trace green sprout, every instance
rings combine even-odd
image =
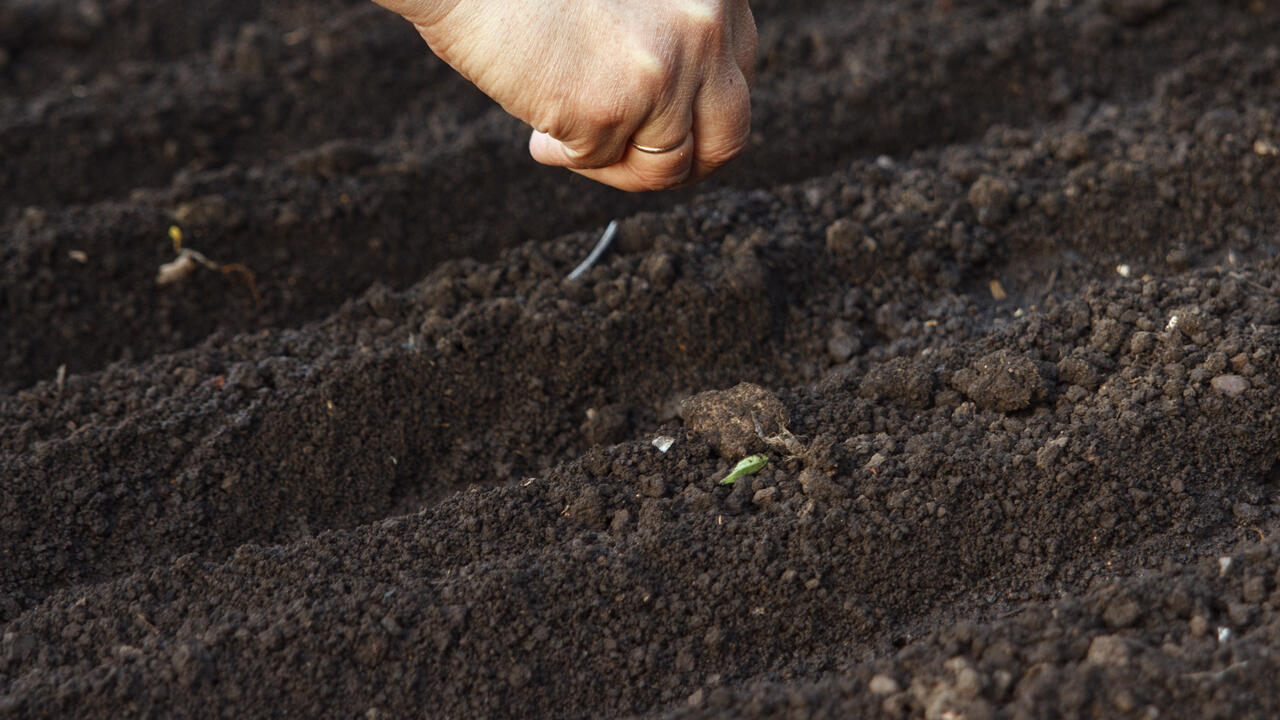
[[[729,475],[718,482],[723,485],[731,485],[737,481],[741,477],[754,474],[761,470],[769,461],[768,456],[761,454],[756,454],[748,457],[740,461]]]

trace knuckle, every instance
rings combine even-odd
[[[698,154],[701,161],[711,167],[719,167],[729,162],[739,155],[747,146],[749,139],[749,130],[713,139],[700,145]]]
[[[705,35],[715,35],[720,34],[725,26],[727,17],[725,6],[723,0],[685,0],[680,9],[683,23],[687,29]]]
[[[713,168],[718,168],[728,163],[740,154],[746,148],[746,141],[744,137],[743,139],[728,142],[724,141],[713,142],[700,150],[699,158],[702,163]]]
[[[631,91],[635,96],[647,98],[653,97],[659,93],[668,85],[673,71],[671,63],[661,55],[647,51],[638,51],[635,56],[634,69],[629,75],[632,86]]]
[[[618,80],[618,92],[633,103],[638,99],[650,99],[661,93],[670,83],[675,73],[675,64],[670,51],[661,47],[650,39],[638,39],[632,42],[624,44],[624,49],[619,54],[620,60],[612,73]]]

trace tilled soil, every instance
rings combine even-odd
[[[1232,717],[1280,714],[1280,187],[1280,13],[1273,3],[1142,0],[755,2],[761,49],[752,147],[713,183],[672,195],[624,196],[526,159],[523,129],[429,54],[407,25],[356,0],[192,5],[160,0],[0,0],[0,549],[0,708],[11,717]],[[169,228],[214,263],[161,286],[156,273],[176,256]],[[613,249],[579,281],[564,280],[614,217],[622,227]],[[769,456],[765,469],[725,486],[718,481],[752,452]]]

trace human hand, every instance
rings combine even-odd
[[[757,33],[747,0],[375,0],[412,22],[433,51],[511,113],[534,127],[529,150],[537,162],[567,168],[605,184],[631,191],[666,189],[696,183],[737,155],[747,144],[750,127],[749,87],[755,67]]]

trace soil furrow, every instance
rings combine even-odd
[[[1143,146],[1126,138],[1090,141],[1090,124],[1037,137],[1011,130],[986,157],[962,145],[942,154],[946,175],[880,164],[770,196],[701,201],[689,215],[641,216],[627,223],[613,268],[598,270],[589,287],[556,281],[573,256],[552,260],[532,244],[495,266],[451,265],[408,295],[382,290],[308,333],[316,338],[300,344],[295,333],[270,333],[211,363],[202,351],[166,359],[160,368],[121,368],[98,382],[129,387],[141,370],[152,399],[142,406],[113,403],[87,379],[72,377],[68,399],[54,386],[8,404],[10,452],[37,448],[36,463],[14,463],[31,488],[11,487],[9,505],[38,516],[44,478],[93,476],[127,445],[139,460],[126,471],[139,498],[126,513],[112,498],[110,475],[77,525],[85,539],[63,544],[84,555],[54,563],[38,555],[47,579],[14,582],[41,595],[83,572],[110,573],[154,552],[225,552],[241,541],[275,541],[314,529],[354,525],[450,488],[532,471],[638,426],[651,428],[675,393],[741,376],[786,384],[819,377],[832,362],[867,352],[854,369],[927,346],[940,318],[954,337],[988,328],[1000,306],[983,300],[986,280],[1002,278],[1018,297],[1038,291],[1042,270],[1018,271],[1032,247],[1020,247],[1017,238],[1042,236],[1048,224],[1069,238],[1087,238],[1096,257],[1061,268],[1064,286],[1123,261],[1154,270],[1168,250],[1141,258],[1123,243],[1134,234],[1158,235],[1172,248],[1199,242],[1195,221],[1230,227],[1252,238],[1270,223],[1260,200],[1214,210],[1193,202],[1171,203],[1154,188],[1185,182],[1185,169],[1221,151],[1209,139],[1188,157],[1157,164],[1154,177],[1113,182],[1114,166]],[[187,541],[176,542],[159,529],[127,542],[166,503],[183,509]],[[64,498],[51,499],[49,520],[20,520],[12,542],[46,546],[38,531],[63,511]],[[688,317],[695,306],[705,309],[707,324],[673,338],[664,331],[666,317]],[[610,343],[628,336],[639,355],[624,366],[604,362]],[[1121,203],[1135,224],[1094,225],[1100,210]],[[750,233],[740,223],[765,208],[775,233]],[[997,217],[973,189],[993,185],[1005,194]],[[1276,174],[1262,171],[1249,187],[1261,199],[1275,193]],[[826,273],[811,267],[812,252],[823,244],[832,261]],[[756,296],[761,315],[735,317],[732,309]],[[338,428],[396,426],[394,434],[340,433]],[[177,422],[158,422],[182,406],[208,407]],[[1161,138],[1144,113],[1135,112],[1129,125]],[[361,317],[378,319],[375,332],[350,333]],[[697,250],[701,243],[724,238],[719,257]],[[510,343],[511,327],[530,333],[530,341]],[[453,396],[452,386],[484,389],[465,397]],[[1229,307],[1246,302],[1236,281]],[[504,375],[510,384],[483,383],[486,374]],[[1091,369],[1099,385],[1115,367]],[[1161,320],[1148,316],[1142,331],[1159,330]],[[301,466],[308,472],[281,475],[275,468]],[[538,427],[506,435],[492,427]],[[802,307],[813,315],[797,324],[793,312]],[[925,241],[910,250],[903,242],[914,235]],[[483,282],[455,280],[464,269]],[[583,425],[587,408],[604,414]],[[598,346],[599,354],[580,355],[582,346]],[[1083,137],[1086,149],[1062,151]],[[1243,262],[1255,245],[1236,248]]]

